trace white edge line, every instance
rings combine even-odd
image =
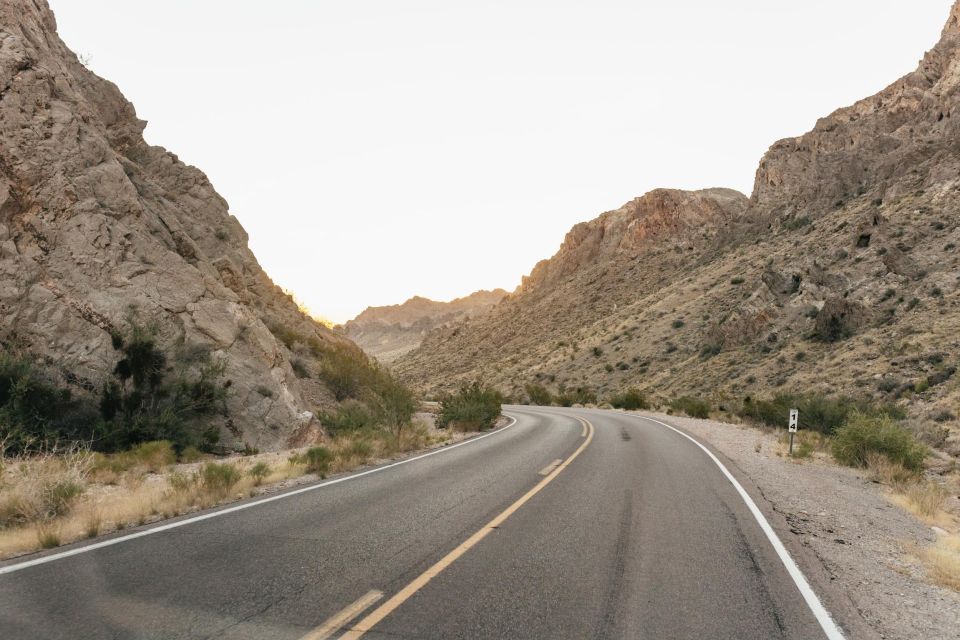
[[[838,627],[773,529],[756,504],[743,487],[720,460],[705,446],[693,437],[668,424],[652,418],[635,414],[626,414],[662,425],[683,436],[698,446],[715,463],[737,491],[758,523],[776,552],[829,640],[846,640]]]
[[[464,446],[503,432],[517,423],[516,417],[508,416],[513,421],[505,426],[485,434],[474,437],[456,444],[438,448],[432,451],[365,471],[322,482],[260,499],[158,526],[122,536],[22,562],[0,567],[0,575],[8,574],[35,566],[154,534],[173,529],[197,522],[236,512],[336,484],[356,479]]]

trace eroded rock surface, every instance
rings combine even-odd
[[[4,339],[46,356],[71,375],[94,381],[103,380],[117,359],[111,345],[110,330],[123,328],[130,316],[159,325],[164,345],[186,344],[206,349],[225,361],[232,386],[224,435],[235,443],[267,448],[283,445],[296,430],[313,421],[312,410],[334,401],[325,387],[314,379],[297,378],[290,364],[295,356],[267,327],[283,327],[326,344],[345,340],[311,320],[266,275],[247,246],[247,234],[202,172],[181,162],[173,153],[145,143],[142,134],[145,125],[116,86],[87,70],[57,36],[55,18],[44,0],[0,0],[0,331]]]

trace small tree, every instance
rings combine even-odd
[[[379,379],[371,396],[370,402],[375,408],[375,413],[378,419],[395,434],[396,438],[399,443],[404,427],[410,424],[413,414],[416,410],[416,402],[413,392],[388,371],[379,370]]]

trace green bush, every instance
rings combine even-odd
[[[171,465],[177,460],[172,445],[169,441],[162,440],[141,443],[132,448],[129,453],[129,457],[148,469],[151,472],[156,473]]]
[[[570,407],[577,404],[582,405],[595,404],[597,400],[596,393],[592,390],[585,387],[577,387],[573,389],[563,389],[555,398],[558,405],[565,407]]]
[[[872,415],[884,415],[901,420],[904,416],[903,410],[895,405],[875,403],[867,399],[857,399],[846,396],[831,397],[816,393],[804,394],[781,393],[768,400],[746,398],[742,405],[735,410],[738,415],[772,427],[785,427],[790,409],[795,408],[799,410],[800,427],[829,435],[846,422],[850,414],[855,411]]]
[[[711,407],[706,401],[689,396],[682,396],[671,401],[670,406],[673,410],[682,412],[691,417],[705,419],[709,417]]]
[[[636,388],[631,387],[619,393],[613,395],[608,398],[608,401],[613,407],[628,410],[645,410],[650,408],[649,402],[644,394]]]
[[[545,406],[549,406],[553,404],[553,397],[550,391],[542,385],[534,383],[525,385],[525,390],[530,403],[534,405]]]
[[[455,394],[445,394],[440,400],[440,409],[437,419],[437,427],[442,428],[453,427],[467,431],[476,431],[492,428],[500,415],[503,397],[499,391],[483,384],[479,380],[468,384],[463,384]]]
[[[319,376],[331,390],[338,402],[349,398],[359,398],[364,389],[372,386],[378,372],[377,368],[361,350],[353,344],[343,343],[320,347],[319,356],[322,360]]]
[[[362,402],[347,400],[336,412],[319,414],[319,419],[323,425],[333,432],[344,431],[351,431],[375,425],[375,418],[370,410]]]
[[[177,452],[191,446],[210,451],[219,441],[219,431],[214,427],[202,427],[203,418],[218,412],[224,413],[229,381],[223,382],[225,362],[212,360],[207,350],[185,348],[178,354],[172,367],[156,342],[156,330],[132,323],[126,336],[116,333],[112,336],[114,347],[121,356],[113,371],[113,379],[105,383],[100,400],[100,411],[103,422],[102,433],[93,443],[94,448],[106,451],[126,450],[142,442],[168,440]]]
[[[413,392],[397,378],[385,369],[376,369],[376,377],[368,396],[368,403],[373,409],[374,414],[378,422],[393,431],[399,440],[403,428],[409,425],[417,406]]]
[[[265,462],[261,461],[252,466],[248,471],[248,475],[254,479],[255,486],[259,486],[270,473],[270,466]]]
[[[888,415],[872,415],[853,411],[843,425],[834,434],[832,445],[833,456],[838,462],[850,466],[865,467],[870,453],[877,453],[883,455],[893,462],[901,464],[906,468],[915,471],[920,470],[927,451],[926,447],[917,441],[913,435]]]
[[[324,479],[329,471],[329,467],[334,457],[331,451],[325,447],[321,446],[309,448],[304,455],[304,461],[306,465],[306,471],[309,473],[314,473]]]
[[[92,441],[103,435],[102,423],[94,400],[88,396],[75,397],[70,390],[58,385],[40,370],[32,358],[26,355],[15,353],[0,344],[0,453],[15,454],[40,451],[50,448],[56,448],[59,442]]]
[[[225,498],[233,487],[241,478],[241,474],[233,464],[227,463],[215,463],[211,462],[203,465],[200,472],[200,479],[205,490],[213,496],[221,500]]]

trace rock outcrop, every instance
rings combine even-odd
[[[343,329],[347,336],[358,344],[364,351],[382,362],[390,362],[419,346],[425,336],[434,329],[484,315],[509,294],[505,290],[496,289],[491,291],[482,290],[448,302],[440,302],[416,296],[399,305],[369,307],[355,318],[344,324]]]
[[[124,326],[131,316],[158,325],[162,343],[206,349],[225,361],[231,390],[224,434],[228,442],[267,448],[279,446],[311,424],[313,409],[334,403],[331,394],[317,379],[297,377],[290,363],[296,356],[270,329],[312,338],[316,346],[346,341],[310,319],[266,275],[247,246],[247,234],[202,172],[185,164],[164,149],[146,144],[141,134],[145,125],[116,86],[89,71],[57,36],[55,19],[45,0],[0,0],[0,338],[46,357],[73,380],[86,379],[95,387],[111,370],[116,359],[109,333]]]
[[[662,397],[690,393],[722,399],[785,391],[825,391],[898,399],[918,416],[949,415],[960,398],[960,388],[927,383],[960,359],[960,294],[957,277],[960,252],[960,2],[952,10],[939,43],[924,56],[917,69],[874,96],[822,118],[808,134],[775,143],[761,160],[750,201],[733,192],[715,189],[690,193],[659,190],[572,229],[557,254],[535,267],[520,289],[481,319],[436,330],[396,365],[407,379],[427,390],[447,389],[465,379],[481,376],[522,401],[526,384],[537,382],[553,390],[585,388],[600,397],[631,385]],[[892,397],[915,382],[924,394]]]

